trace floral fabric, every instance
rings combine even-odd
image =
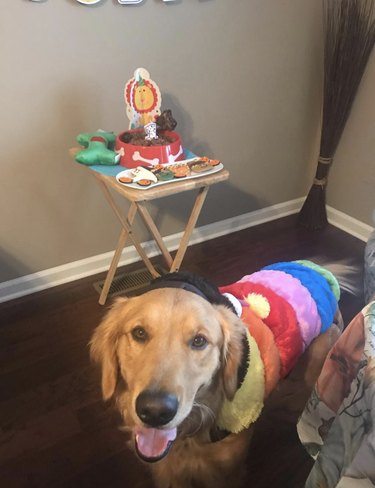
[[[365,250],[364,261],[364,295],[366,302],[370,301],[373,297],[375,293],[375,231],[373,231],[370,236],[366,244]],[[374,211],[374,223],[375,221],[375,209]]]
[[[298,423],[297,429],[300,438],[310,455],[316,459],[315,463],[305,484],[305,488],[366,488],[375,487],[375,433],[374,429],[375,417],[375,301],[364,308],[353,320],[329,353],[312,394]]]

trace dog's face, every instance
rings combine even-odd
[[[137,454],[143,459],[150,462],[158,460],[166,455],[181,426],[201,403],[213,409],[223,396],[233,397],[237,384],[237,371],[241,358],[244,329],[242,323],[233,313],[223,306],[214,306],[199,296],[185,290],[168,288],[150,291],[141,296],[129,299],[119,299],[94,334],[91,344],[91,355],[102,366],[102,389],[104,400],[115,395],[118,407],[127,425],[133,430]]]

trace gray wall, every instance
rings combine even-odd
[[[172,109],[185,145],[197,153],[219,158],[231,172],[231,180],[212,189],[198,224],[203,225],[302,196],[307,192],[316,158],[321,90],[321,33],[320,2],[309,0],[183,0],[167,4],[159,0],[146,0],[138,6],[121,6],[114,0],[103,0],[98,6],[86,7],[73,0],[48,0],[40,4],[24,0],[2,1],[0,6],[1,100],[1,121],[0,266],[0,282],[112,250],[118,237],[118,225],[93,179],[84,168],[73,162],[67,154],[78,133],[99,128],[120,132],[128,127],[122,93],[124,84],[138,66],[145,66],[162,89],[163,107]],[[185,194],[161,201],[153,210],[163,235],[181,232],[193,195]],[[342,189],[333,187],[331,203],[370,224],[370,205],[361,191],[362,182],[354,168],[349,180],[358,182],[353,200],[342,202]],[[375,145],[368,132],[366,138],[353,152],[371,164],[368,148]],[[364,115],[358,110],[351,137],[357,139]],[[345,164],[341,164],[337,180],[346,188]],[[350,168],[351,156],[345,152],[340,157]],[[368,110],[368,96],[361,101],[364,112]],[[357,208],[358,192],[363,200]]]
[[[348,121],[338,148],[330,174],[327,192],[329,205],[361,221],[373,226],[372,211],[375,207],[375,98],[374,94],[375,74],[375,49],[371,57],[360,86]]]

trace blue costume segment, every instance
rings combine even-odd
[[[262,268],[265,270],[273,270],[282,271],[290,275],[299,280],[302,285],[308,290],[316,303],[319,315],[321,319],[321,334],[329,328],[333,321],[337,307],[337,301],[326,279],[318,272],[306,266],[293,262],[279,262]]]

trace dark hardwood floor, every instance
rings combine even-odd
[[[98,296],[92,285],[102,275],[88,278],[9,302],[0,305],[0,487],[5,488],[99,488],[153,488],[147,469],[126,449],[126,436],[118,429],[119,419],[110,406],[101,401],[99,386],[99,373],[89,362],[87,345],[91,335],[107,308],[98,305]],[[363,307],[362,274],[364,243],[331,226],[322,232],[311,233],[295,226],[295,217],[291,216],[209,241],[189,248],[182,268],[204,275],[219,285],[229,283],[272,262],[304,258],[319,258],[328,262],[348,260],[359,269],[353,278],[358,293],[354,296],[344,292],[340,303],[346,324]],[[288,378],[279,393],[271,397],[257,423],[248,459],[248,478],[244,486],[255,488],[302,488],[312,463],[297,439],[295,424],[308,394],[297,381]]]

